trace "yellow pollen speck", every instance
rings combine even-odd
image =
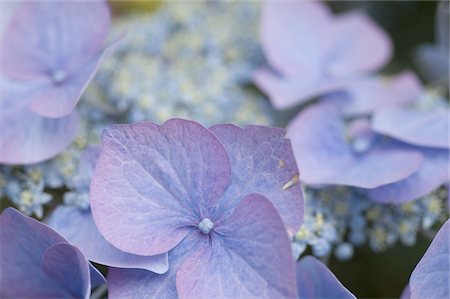
[[[442,209],[442,205],[440,201],[438,199],[434,198],[432,198],[428,204],[428,210],[433,213],[435,214],[439,214],[440,213]]]
[[[409,230],[409,225],[406,221],[402,221],[399,226],[399,232],[402,234],[404,234],[408,232]]]
[[[296,185],[299,181],[299,175],[297,175],[299,174],[295,175],[290,179],[292,180],[290,180],[282,186],[282,189],[285,190],[292,187],[292,186]]]
[[[403,204],[401,207],[402,210],[406,213],[412,213],[413,211],[413,203],[409,202],[410,203]]]
[[[372,221],[377,219],[378,217],[379,219],[380,214],[380,210],[376,207],[372,208],[367,212],[367,219],[371,220]]]
[[[28,190],[26,190],[21,192],[21,201],[22,205],[31,205],[31,204],[33,201],[33,194]]]
[[[318,214],[317,212],[315,219],[315,223],[316,229],[320,230],[322,229],[325,222],[324,219],[323,215],[320,211]]]
[[[295,235],[296,236],[294,236],[296,240],[303,240],[307,238],[309,234],[308,230],[306,228],[302,227]]]
[[[283,168],[285,165],[285,163],[283,159],[280,159],[278,162],[278,166],[279,168]]]
[[[30,172],[30,176],[33,182],[38,182],[42,177],[42,172],[38,169],[34,169]]]

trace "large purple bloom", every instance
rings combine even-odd
[[[92,217],[90,209],[76,206],[58,206],[52,213],[48,221],[48,225],[54,229],[79,249],[89,260],[99,264],[121,268],[140,268],[155,272],[160,274],[166,272],[168,268],[168,258],[166,253],[158,255],[148,256],[137,255],[124,252],[116,248],[105,240],[98,230]],[[81,154],[75,186],[78,192],[87,192],[91,181],[96,161],[100,153],[100,147],[90,147]]]
[[[344,299],[349,299],[356,298],[351,292],[347,290],[331,271],[321,262],[312,256],[306,256],[299,261],[297,265],[297,282],[299,299],[307,299],[312,298],[331,299],[335,298]]]
[[[450,225],[450,220],[447,220],[445,224],[440,229],[422,258],[416,266],[411,275],[408,288],[402,295],[402,298],[407,299],[407,298],[416,299],[427,298],[432,299],[449,298],[450,294]]]
[[[0,216],[0,296],[7,298],[88,298],[92,287],[105,282],[103,277],[86,259],[81,252],[48,226],[20,213],[12,208],[7,208]]]
[[[380,68],[388,61],[392,54],[392,45],[386,33],[361,11],[355,11],[336,16],[333,15],[326,5],[317,1],[296,1],[292,2],[274,1],[265,1],[262,13],[261,30],[261,43],[266,58],[271,69],[261,69],[255,75],[255,82],[270,98],[274,106],[281,109],[290,107],[318,95],[341,89],[354,79],[363,76]]]
[[[292,139],[293,148],[301,173],[301,177],[304,182],[313,185],[345,185],[366,188],[373,188],[402,180],[416,172],[422,165],[423,158],[420,151],[397,146],[379,134],[374,133],[367,118],[357,118],[347,123],[338,106],[333,102],[328,102],[319,103],[309,107],[300,112],[288,126],[288,136]]]
[[[450,114],[448,109],[422,110],[398,107],[396,108],[384,109],[376,112],[373,117],[372,127],[374,131],[397,139],[405,143],[401,146],[406,149],[412,149],[420,151],[424,158],[423,164],[417,172],[403,180],[377,188],[369,190],[368,194],[375,200],[381,202],[400,203],[415,199],[429,193],[450,180],[448,170],[450,158],[449,157],[449,130]]]
[[[242,129],[231,125],[221,125],[208,129],[192,121],[173,119],[159,126],[149,122],[131,125],[117,125],[108,127],[103,134],[101,154],[97,164],[91,187],[91,207],[96,224],[106,240],[123,251],[141,255],[149,255],[169,252],[169,271],[162,275],[140,270],[111,268],[109,275],[110,296],[117,299],[130,296],[161,297],[201,298],[222,297],[262,297],[267,298],[296,296],[294,267],[287,230],[292,233],[300,228],[302,211],[302,194],[298,179],[298,173],[288,140],[284,139],[284,131],[280,129],[251,126]]]
[[[17,164],[39,162],[55,155],[68,145],[75,135],[78,123],[77,115],[73,110],[81,95],[94,73],[104,52],[104,40],[109,29],[110,19],[109,10],[105,1],[87,2],[80,1],[72,2],[53,2],[38,1],[20,3],[3,33],[0,54],[0,108],[0,163]]]

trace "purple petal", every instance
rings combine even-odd
[[[370,77],[361,79],[351,83],[346,88],[344,95],[339,96],[345,98],[342,106],[343,112],[347,115],[359,115],[372,113],[376,109],[383,108],[388,106],[404,104],[414,101],[422,94],[423,90],[420,82],[415,74],[409,71],[405,71],[391,78],[377,77]],[[330,100],[336,100],[332,95]]]
[[[445,224],[440,229],[422,258],[413,271],[411,275],[409,284],[411,299],[418,299],[425,298],[432,299],[449,298],[450,294],[449,290],[450,286],[450,272],[449,259],[450,253],[449,249],[450,243],[450,220],[447,220]]]
[[[36,113],[43,116],[55,118],[64,116],[72,112],[85,89],[94,75],[103,57],[107,50],[102,50],[97,54],[79,70],[72,74],[68,74],[68,77],[62,82],[55,84],[54,82],[50,82],[47,88],[40,90],[39,93],[34,96],[30,104],[30,109]]]
[[[358,73],[372,71],[380,68],[389,61],[392,55],[392,45],[389,36],[373,21],[364,13],[360,11],[355,11],[339,15],[333,25],[333,46],[332,51],[328,55],[332,57],[327,67],[330,73],[336,76],[342,76],[355,75]]]
[[[25,298],[39,298],[72,297],[71,293],[76,285],[69,285],[61,284],[61,280],[66,279],[66,274],[74,279],[74,273],[68,268],[83,267],[88,264],[86,260],[82,261],[81,264],[77,264],[80,260],[77,252],[71,259],[71,263],[67,264],[68,261],[64,259],[55,264],[49,264],[45,258],[47,249],[56,243],[67,243],[67,241],[49,227],[29,217],[23,215],[14,209],[8,207],[0,216],[0,265],[0,297]],[[81,277],[76,277],[77,284],[81,288],[76,292],[80,292],[82,298],[87,297],[89,293],[89,287],[85,288],[85,284],[89,285],[89,272],[80,271]],[[58,280],[52,279],[45,273],[56,271],[52,266],[58,267],[59,271],[70,271],[68,272],[58,272],[65,275]],[[66,251],[74,251],[70,249],[65,249],[60,252],[57,250],[50,254],[54,256],[55,254],[72,255]],[[46,266],[41,269],[41,263]]]
[[[75,136],[78,129],[79,121],[78,115],[75,111],[66,117],[55,119],[42,117],[26,109],[19,109],[0,119],[0,163],[7,164],[27,164],[40,162],[46,160],[55,156],[68,146]]]
[[[306,256],[300,260],[297,265],[297,284],[299,296],[298,299],[315,298],[319,298],[323,299],[330,298],[338,298],[342,299],[351,298],[356,298],[352,293],[348,291],[336,277],[322,262],[311,256]]]
[[[257,193],[262,194],[269,199],[278,211],[288,231],[293,234],[299,229],[302,222],[303,212],[303,195],[301,187],[298,181],[298,171],[290,142],[285,136],[285,129],[256,126],[249,126],[242,128],[232,125],[217,125],[210,129],[221,141],[230,157],[232,173],[231,183],[221,200],[218,211],[232,211],[237,204],[247,195],[251,193]],[[283,190],[283,186],[291,181],[293,184]]]
[[[325,102],[307,108],[300,112],[288,126],[288,137],[290,137],[300,172],[300,180],[308,184],[328,184],[345,185],[366,188],[373,188],[404,179],[419,169],[423,160],[420,152],[398,148],[392,148],[385,146],[380,142],[375,142],[365,152],[359,153],[354,151],[350,142],[346,139],[344,122],[338,108],[331,103]]]
[[[63,287],[69,296],[75,298],[89,298],[91,286],[90,281],[90,271],[88,262],[77,248],[67,243],[58,243],[49,247],[43,254],[41,263],[42,271],[59,286]],[[46,284],[41,287],[45,288]]]
[[[175,247],[187,234],[191,225],[196,226],[202,218],[211,216],[220,196],[224,193],[230,182],[230,163],[226,152],[219,140],[207,129],[195,122],[178,119],[168,121],[161,126],[148,122],[131,125],[113,125],[104,130],[102,141],[102,150],[91,186],[91,208],[97,226],[106,240],[121,250],[130,253],[142,255],[154,255],[166,252]]]
[[[407,285],[403,290],[401,294],[400,299],[410,299],[411,297],[409,285]]]
[[[219,220],[215,229],[216,235],[213,235],[212,243],[204,245],[184,261],[177,273],[176,278],[177,291],[180,298],[292,298],[296,297],[294,261],[292,257],[290,242],[280,217],[271,203],[265,198],[257,194],[252,194],[243,199],[230,217]]]
[[[449,161],[449,151],[445,150],[437,150],[423,149],[424,161],[421,167],[417,172],[403,180],[395,183],[389,184],[372,189],[368,191],[369,196],[377,202],[398,204],[413,200],[428,194],[450,180],[448,171]]]
[[[328,45],[331,26],[331,17],[329,9],[326,5],[316,2],[299,1],[295,2],[265,1],[262,12],[261,31],[261,42],[266,58],[273,67],[285,75],[311,75],[312,71],[318,73],[317,67],[321,64],[325,57]]]
[[[167,254],[163,254],[152,256],[144,256],[131,254],[121,251],[113,246],[105,240],[98,230],[95,224],[90,211],[84,211],[76,207],[66,207],[60,206],[54,210],[48,222],[49,226],[54,229],[82,251],[86,258],[96,263],[119,268],[139,268],[148,270],[160,274],[166,272],[168,268]]]
[[[169,253],[170,268],[165,274],[156,274],[151,272],[138,269],[131,269],[109,268],[108,275],[108,294],[111,299],[120,298],[153,298],[157,299],[162,298],[177,298],[176,281],[176,274],[182,262],[193,252],[198,249],[202,241],[198,237],[199,231],[191,233],[172,250]]]
[[[89,262],[90,277],[91,287],[92,288],[94,288],[98,286],[106,283],[106,280],[102,273]]]
[[[25,2],[19,6],[7,27],[3,37],[0,59],[1,69],[10,76],[19,79],[33,79],[41,77],[47,77],[53,72],[60,70],[70,73],[84,65],[101,49],[106,35],[109,29],[110,21],[109,9],[105,1],[87,2],[80,1],[72,2]]]
[[[306,73],[301,76],[292,76],[286,77],[278,76],[267,69],[259,69],[254,75],[253,79],[256,85],[268,96],[275,108],[280,109],[285,109],[289,108],[313,98],[314,97],[342,89],[347,84],[347,80],[333,79],[325,78],[321,76],[317,77]]]
[[[373,130],[377,132],[415,145],[449,149],[450,145],[448,140],[449,128],[449,120],[450,114],[449,110],[439,109],[428,111],[415,110],[407,108],[397,107],[396,108],[384,109],[376,112],[373,118]]]

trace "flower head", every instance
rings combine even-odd
[[[302,172],[303,182],[313,185],[344,185],[365,188],[373,188],[403,179],[411,175],[421,167],[423,159],[421,153],[413,149],[405,149],[394,145],[384,138],[373,131],[367,118],[356,118],[347,123],[340,110],[335,103],[323,102],[308,107],[299,113],[289,125],[287,130],[293,144],[293,150],[296,155],[298,164]]]
[[[42,161],[54,156],[67,146],[74,137],[78,127],[78,115],[73,110],[83,91],[93,75],[104,52],[104,41],[109,28],[110,18],[108,6],[104,1],[90,2],[45,2],[22,2],[16,9],[3,34],[0,55],[0,88],[1,92],[0,105],[0,125],[2,129],[0,133],[0,163],[14,164],[31,163]]]
[[[103,134],[102,149],[91,186],[91,207],[96,224],[106,240],[123,251],[141,255],[149,255],[169,252],[169,270],[166,274],[160,275],[134,270],[112,269],[110,273],[110,296],[121,297],[132,291],[136,296],[158,292],[153,296],[214,297],[258,296],[263,297],[292,297],[296,294],[294,269],[289,238],[286,229],[293,234],[300,227],[302,211],[302,192],[298,182],[287,188],[282,187],[298,174],[289,143],[284,137],[284,131],[280,129],[252,126],[243,129],[230,125],[219,125],[208,129],[195,122],[178,119],[172,119],[160,126],[149,122],[131,125],[117,125],[108,127]]]
[[[272,70],[262,69],[255,74],[255,82],[264,92],[268,94],[274,106],[281,109],[290,107],[316,96],[341,89],[355,78],[361,77],[380,68],[388,61],[392,54],[392,47],[391,42],[385,32],[378,26],[363,12],[356,11],[334,16],[325,4],[318,1],[307,1],[285,2],[265,1],[262,12],[261,31],[261,38],[262,48],[269,65]]]

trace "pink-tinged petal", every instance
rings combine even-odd
[[[299,230],[303,219],[303,192],[297,177],[299,173],[289,140],[285,138],[285,130],[260,126],[247,126],[243,128],[232,125],[217,125],[210,129],[218,138],[224,146],[230,158],[232,173],[231,184],[222,198],[217,213],[232,211],[237,204],[246,196],[251,193],[259,193],[268,198],[278,211],[285,224],[287,230],[292,234]]]
[[[295,263],[292,257],[290,242],[281,219],[273,205],[264,196],[253,194],[246,197],[236,208],[231,216],[222,219],[216,224],[210,244],[205,244],[183,262],[176,275],[176,284],[179,298],[296,298],[297,292],[295,285]]]
[[[0,265],[0,297],[11,298],[61,298],[72,297],[75,290],[79,293],[81,298],[87,297],[90,291],[89,282],[89,271],[71,271],[79,267],[86,269],[87,261],[82,259],[77,251],[72,248],[59,250],[61,246],[52,249],[49,254],[48,248],[55,244],[68,243],[65,239],[46,225],[31,218],[23,215],[13,208],[7,208],[0,216]],[[54,263],[47,257],[56,255],[71,257],[69,260],[61,259]],[[74,279],[77,283],[68,285],[61,282],[67,279]],[[59,279],[49,278],[49,272],[58,275]]]
[[[91,59],[101,48],[110,25],[110,16],[108,7],[105,1],[86,2],[82,1],[68,2],[63,1],[55,2],[36,1],[32,2],[25,2],[20,5],[11,19],[4,33],[1,45],[0,58],[0,67],[5,74],[18,79],[32,79],[51,76],[53,72],[60,71],[71,73]]]
[[[83,252],[87,259],[96,263],[119,268],[139,268],[148,270],[160,274],[168,271],[168,263],[167,254],[163,254],[152,256],[144,256],[131,254],[121,251],[113,246],[105,240],[98,230],[95,224],[90,211],[84,211],[76,207],[66,207],[60,206],[55,209],[49,219],[48,224],[59,233]]]
[[[347,13],[337,16],[333,26],[333,47],[329,54],[329,60],[326,66],[327,73],[333,74],[335,76],[345,76],[377,70],[389,61],[392,55],[392,44],[388,35],[372,20],[364,13],[364,12],[357,11]]]
[[[297,286],[300,299],[315,298],[328,299],[340,298],[338,299],[356,298],[351,292],[347,290],[331,271],[321,262],[312,256],[306,256],[300,260],[297,265]]]
[[[449,181],[449,173],[448,169],[449,165],[449,151],[445,150],[441,150],[423,149],[424,161],[421,168],[417,172],[403,180],[395,183],[389,184],[372,189],[368,191],[369,196],[377,202],[386,203],[398,204],[413,200],[426,195],[445,183]]]
[[[417,99],[423,93],[423,88],[417,76],[413,72],[405,71],[390,78],[384,77],[370,77],[357,80],[348,85],[342,95],[336,97],[345,98],[342,105],[343,111],[346,115],[360,115],[372,113],[374,110],[391,106],[409,103]],[[331,96],[333,99],[329,100],[337,100]]]
[[[84,257],[82,253],[75,247],[67,243],[58,243],[49,247],[43,254],[41,262],[42,271],[51,279],[59,285],[64,288],[67,293],[66,296],[70,296],[72,298],[89,298],[91,286],[90,279],[90,270],[88,261]],[[47,286],[43,285],[44,289]]]
[[[405,149],[385,146],[382,142],[375,140],[366,151],[358,153],[352,147],[351,142],[347,140],[345,125],[338,107],[329,102],[323,102],[307,108],[300,112],[288,126],[288,136],[291,140],[294,152],[300,172],[300,180],[307,184],[316,185],[331,184],[352,186],[366,188],[373,188],[404,179],[418,170],[422,164],[422,154],[415,150]]]
[[[409,284],[411,299],[423,299],[421,298],[434,299],[449,298],[450,294],[450,258],[449,260],[450,252],[450,221],[448,219],[438,232],[426,252],[413,271],[411,275]]]
[[[253,77],[255,83],[269,98],[274,107],[278,109],[286,109],[302,103],[315,97],[331,92],[341,90],[346,84],[347,80],[332,79],[328,79],[322,76],[315,76],[310,73],[300,76],[280,77],[269,70],[264,68],[256,71]]]
[[[19,109],[10,113],[0,119],[0,163],[7,164],[28,164],[40,162],[56,156],[70,144],[74,138],[78,130],[79,122],[79,117],[76,111],[65,117],[55,119],[42,117],[26,109]]]
[[[91,188],[91,207],[94,219],[99,230],[108,242],[125,252],[141,255],[154,255],[166,252],[175,247],[187,234],[191,226],[195,226],[205,217],[211,217],[220,197],[229,185],[231,173],[228,156],[223,146],[214,134],[199,124],[192,121],[173,119],[160,126],[149,122],[130,125],[113,125],[104,130],[102,141],[102,151],[98,160]]]
[[[199,238],[200,231],[193,231],[177,246],[169,252],[169,258],[170,266],[168,271],[163,274],[156,274],[148,271],[137,269],[131,269],[109,268],[108,275],[108,294],[110,299],[139,298],[157,299],[162,298],[177,298],[176,281],[176,274],[182,262],[191,254],[196,251],[203,242],[209,242],[204,236]]]
[[[291,2],[275,1],[265,1],[263,7],[260,31],[262,48],[267,59],[274,68],[285,75],[310,75],[311,72],[316,72],[317,68],[322,62],[325,56],[330,39],[331,19],[331,15],[327,6],[319,2],[309,1],[295,1]]]
[[[449,110],[443,109],[439,109],[427,111],[416,110],[408,108],[395,107],[387,109],[383,109],[375,113],[373,117],[372,127],[374,131],[400,140],[409,143],[420,146],[450,149],[450,144],[448,138],[449,130],[450,114]]]
[[[75,107],[85,89],[93,77],[104,55],[108,51],[106,49],[93,56],[89,62],[88,62],[78,70],[72,74],[68,74],[68,77],[63,79],[63,81],[58,83],[50,82],[47,88],[42,89],[32,97],[30,105],[31,110],[40,115],[47,117],[56,118],[64,116],[70,113]]]

